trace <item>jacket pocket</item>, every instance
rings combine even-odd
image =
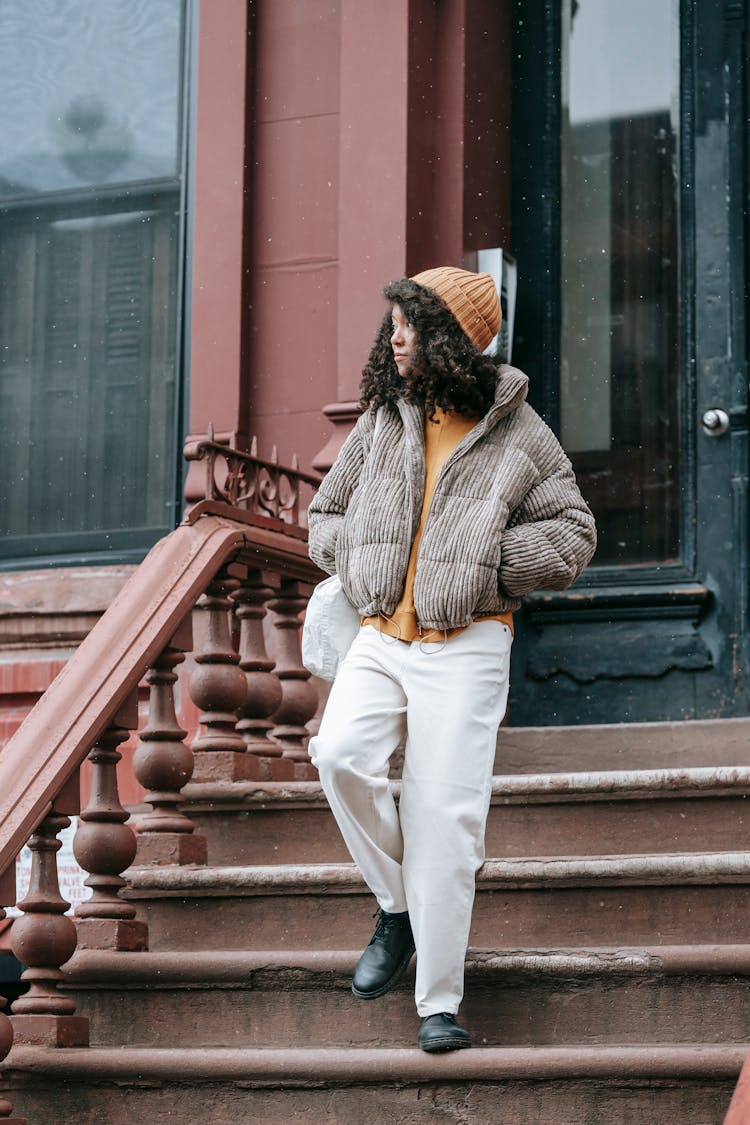
[[[486,567],[486,573],[481,592],[471,611],[471,617],[486,616],[491,616],[501,612],[499,585],[500,550],[498,550],[496,567]]]

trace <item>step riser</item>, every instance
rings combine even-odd
[[[500,728],[494,773],[499,774],[561,773],[569,771],[584,772],[606,770],[660,769],[713,766],[750,765],[750,719],[704,720],[681,722],[554,727]]]
[[[750,799],[739,797],[718,798],[664,799],[541,804],[492,805],[488,819],[485,848],[487,855],[508,857],[623,854],[648,852],[654,854],[735,850],[750,847]],[[189,811],[198,831],[207,836],[209,861],[213,865],[246,864],[348,862],[350,857],[330,811],[321,807],[283,811],[259,809],[226,814]]]
[[[31,1076],[8,1092],[16,1115],[26,1117],[30,1123],[50,1122],[50,1106],[54,1106],[55,1121],[91,1125],[131,1125],[135,1121],[146,1121],[151,1125],[257,1125],[288,1125],[293,1121],[339,1125],[366,1125],[393,1120],[408,1125],[437,1125],[441,1122],[470,1121],[479,1125],[502,1122],[514,1125],[538,1125],[545,1121],[576,1125],[631,1125],[635,1123],[674,1122],[683,1125],[705,1125],[722,1120],[734,1089],[732,1081],[694,1082],[678,1079],[663,1085],[647,1081],[641,1083],[560,1081],[550,1082],[459,1082],[404,1085],[329,1087],[294,1089],[251,1089],[232,1084],[185,1085],[174,1083],[162,1088],[146,1088],[125,1082],[96,1085],[46,1081],[39,1076]]]
[[[413,1047],[417,1031],[412,970],[393,992],[375,1002],[361,1002],[352,996],[348,979],[299,987],[271,980],[255,991],[245,987],[141,988],[113,991],[77,987],[66,991],[90,1019],[92,1045],[163,1046],[179,1026],[182,1047],[350,1047]],[[468,975],[461,1016],[479,1046],[564,1046],[570,1043],[628,1045],[671,1043],[745,1043],[750,1025],[750,979],[607,977],[568,979],[555,978],[478,980]]]
[[[507,891],[480,890],[476,897],[470,944],[479,948],[534,949],[564,947],[747,943],[750,933],[750,885],[672,886],[580,887]],[[139,900],[139,914],[149,925],[150,947],[152,951],[173,949],[198,950],[213,948],[237,950],[360,948],[371,937],[374,900],[367,894],[328,894],[321,890],[307,894]]]

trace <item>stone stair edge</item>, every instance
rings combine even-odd
[[[492,783],[492,802],[535,800],[541,801],[635,799],[703,797],[750,794],[750,766],[716,766],[628,770],[566,771],[559,773],[495,774]],[[192,812],[266,810],[278,807],[289,808],[328,807],[319,782],[233,782],[188,784],[184,789],[182,807]],[[394,778],[390,785],[397,795],[401,784]]]
[[[546,858],[487,858],[477,874],[477,890],[524,889],[542,886],[609,885],[684,885],[750,882],[750,852],[710,852],[698,853],[552,857]],[[279,895],[293,893],[363,893],[367,889],[354,863],[321,863],[227,866],[168,865],[149,867],[133,867],[124,873],[128,883],[120,892],[127,899],[238,895]]]
[[[170,988],[178,984],[208,988],[243,985],[252,989],[265,980],[272,984],[285,974],[298,981],[329,981],[341,978],[347,988],[361,950],[186,951],[128,952],[80,949],[64,967],[65,986],[103,988]],[[723,976],[750,976],[750,944],[707,945],[564,947],[537,949],[469,948],[466,959],[466,977],[507,975],[579,978],[599,976],[677,976],[686,975]]]
[[[563,1047],[480,1047],[433,1057],[415,1048],[346,1048],[324,1049],[294,1048],[51,1048],[15,1045],[3,1065],[4,1086],[24,1075],[38,1080],[101,1081],[138,1085],[146,1081],[172,1080],[187,1085],[221,1081],[253,1086],[271,1083],[288,1087],[328,1084],[378,1084],[473,1080],[489,1082],[612,1078],[627,1082],[648,1079],[736,1079],[747,1054],[747,1046],[706,1044],[665,1044],[643,1047],[574,1045]]]

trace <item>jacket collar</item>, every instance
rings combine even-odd
[[[518,369],[504,363],[499,369],[499,374],[494,402],[485,415],[478,424],[482,434],[490,431],[504,417],[517,408],[526,400],[528,389],[528,377]]]
[[[500,366],[495,398],[485,416],[477,422],[476,437],[481,436],[493,429],[502,418],[517,408],[526,400],[528,389],[528,377],[517,368],[505,364]],[[398,400],[397,405],[403,424],[408,445],[419,447],[423,445],[424,421],[423,408],[419,405]]]

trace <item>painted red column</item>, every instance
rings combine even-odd
[[[243,355],[245,344],[246,245],[248,236],[246,220],[246,184],[248,120],[250,5],[247,0],[223,0],[199,5],[197,100],[190,366],[190,432],[195,435],[204,435],[210,421],[219,435],[234,435],[242,447],[248,438],[242,432],[242,421],[246,416],[244,405]]]
[[[330,465],[356,417],[359,380],[383,307],[380,291],[387,280],[403,276],[406,267],[409,26],[409,4],[399,0],[383,0],[376,5],[367,0],[341,0],[341,26],[339,185],[338,372],[338,402],[323,408],[335,429],[329,444],[315,457],[314,466],[323,470]]]
[[[410,29],[407,260],[409,275],[440,264],[476,268],[475,250],[509,244],[511,9],[510,0],[443,0],[439,6],[422,0],[412,0]]]
[[[437,6],[433,0],[391,0],[375,6],[365,0],[342,0],[339,177],[338,400],[323,409],[335,432],[313,462],[320,471],[329,467],[356,418],[359,377],[382,309],[379,293],[385,281],[437,265],[450,264],[475,268],[475,249],[503,244],[508,234],[510,4],[487,0],[444,0]]]
[[[438,265],[463,265],[463,213],[465,178],[464,128],[465,122],[466,42],[466,0],[444,0],[440,5],[412,0],[409,111],[408,249],[407,272],[411,275]]]

